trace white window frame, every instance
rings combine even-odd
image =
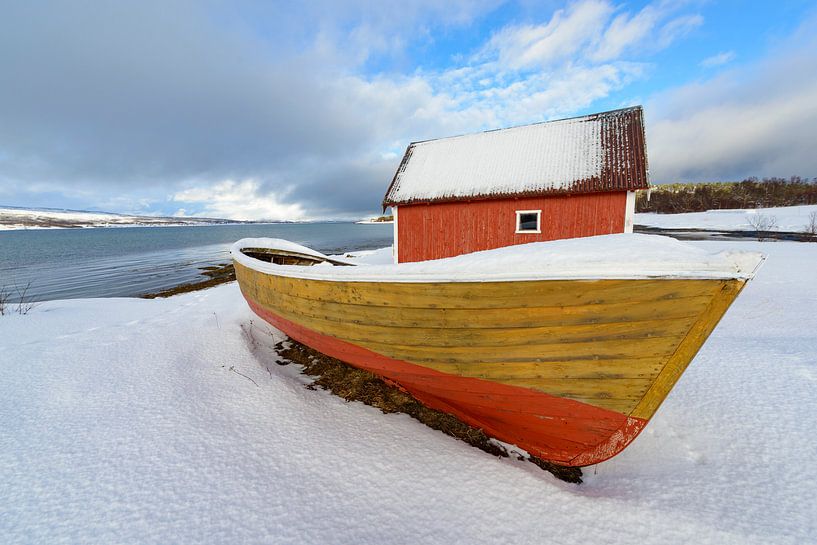
[[[541,233],[541,216],[542,210],[516,210],[516,227],[515,234],[536,234]],[[537,218],[537,226],[536,230],[520,230],[520,219],[521,214],[536,214]]]

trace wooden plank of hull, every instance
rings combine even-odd
[[[515,282],[454,282],[432,283],[354,282],[339,282],[303,279],[269,275],[261,275],[256,281],[259,287],[271,293],[284,293],[316,301],[382,307],[437,309],[469,309],[581,306],[617,302],[636,303],[713,295],[724,281],[714,280],[557,280]]]
[[[581,360],[575,361],[527,362],[474,362],[466,364],[456,363],[445,363],[423,364],[425,366],[442,372],[487,379],[494,378],[575,379],[595,379],[648,378],[657,376],[662,369],[666,360],[662,358],[631,358],[617,360],[613,359],[586,361]]]
[[[304,298],[281,292],[261,292],[256,294],[256,300],[286,311],[321,319],[338,321],[344,324],[355,324],[390,327],[443,328],[457,328],[467,324],[470,329],[491,328],[524,328],[554,326],[585,325],[651,320],[659,315],[662,319],[695,318],[711,303],[711,295],[641,302],[634,310],[632,301],[582,306],[520,307],[457,309],[443,307],[432,313],[426,308],[373,308],[367,305],[343,304]]]
[[[526,328],[469,328],[459,324],[453,327],[433,328],[406,326],[388,326],[357,323],[351,329],[348,323],[294,312],[280,305],[275,305],[278,312],[283,315],[298,317],[307,322],[310,328],[351,341],[364,341],[376,339],[385,344],[398,345],[402,344],[416,345],[418,340],[422,340],[422,346],[431,348],[480,347],[518,346],[540,344],[560,344],[581,342],[594,343],[601,341],[631,340],[683,335],[688,331],[697,316],[680,319],[664,320],[660,319],[602,324],[589,324],[538,326]]]
[[[254,311],[296,339],[334,357],[372,371],[404,387],[426,404],[452,413],[498,437],[557,462],[584,465],[615,454],[637,434],[656,409],[742,287],[743,280],[684,280],[680,279],[455,283],[420,284],[333,282],[281,277],[256,272],[236,263],[240,286]],[[573,414],[552,439],[553,428],[542,429],[542,421],[559,418],[549,400],[550,413],[540,412],[531,417],[519,404],[541,399],[556,399],[603,412],[600,427]],[[581,436],[581,450],[565,446]],[[608,421],[612,413],[620,416],[612,428]],[[592,441],[581,434],[595,429]],[[491,391],[480,393],[488,384]]]

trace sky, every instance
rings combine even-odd
[[[382,198],[409,142],[592,113],[638,104],[644,105],[651,182],[739,180],[749,176],[817,177],[817,2],[682,1],[627,2],[606,0],[552,1],[322,0],[306,2],[179,0],[26,2],[0,0],[0,205],[65,208],[148,214],[274,220],[354,219],[380,214]]]

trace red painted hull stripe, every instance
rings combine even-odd
[[[385,356],[336,338],[316,332],[282,317],[247,298],[249,305],[256,314],[292,338],[322,353],[374,373],[403,388],[427,406],[456,416],[470,425],[482,429],[490,436],[514,444],[543,459],[565,465],[582,466],[595,464],[614,456],[630,443],[644,427],[646,420],[635,418],[573,400],[550,395],[525,388],[497,383],[492,381],[449,374]]]

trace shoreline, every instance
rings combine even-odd
[[[817,235],[804,232],[784,231],[764,231],[712,229],[677,227],[656,227],[636,224],[633,229],[635,233],[659,235],[673,238],[683,241],[729,240],[734,241],[773,240],[805,242],[817,242]]]
[[[635,225],[634,232],[639,233],[666,236],[684,241],[712,241],[716,240],[735,241],[775,240],[817,243],[817,235],[803,233],[772,231],[752,231],[699,229],[691,228],[663,228]],[[205,289],[235,281],[235,272],[232,262],[228,263],[216,263],[199,268],[203,279],[193,282],[186,282],[157,291],[138,295],[136,297],[145,299],[164,298],[176,295]]]

